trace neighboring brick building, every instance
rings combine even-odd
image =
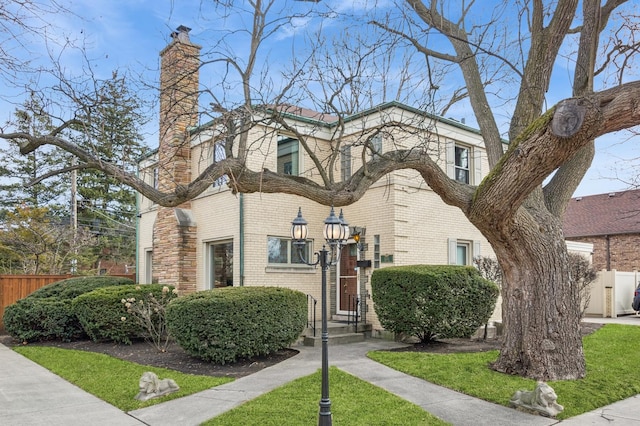
[[[564,225],[565,238],[571,241],[592,243],[594,247],[592,261],[594,267],[598,270],[608,270],[629,271],[640,270],[640,190],[629,190],[627,191],[573,198],[568,206],[565,216]]]
[[[175,285],[184,292],[228,286],[268,285],[295,288],[320,300],[321,274],[319,270],[296,262],[290,238],[290,226],[300,207],[309,226],[312,252],[323,246],[322,227],[330,208],[300,197],[284,194],[233,194],[223,178],[211,184],[209,189],[190,202],[175,208],[162,208],[143,198],[139,202],[138,275],[140,283],[155,281]],[[369,277],[374,269],[390,265],[469,263],[475,255],[493,255],[490,245],[458,208],[448,206],[425,183],[419,174],[411,170],[399,170],[374,183],[361,200],[343,208],[346,221],[363,236],[359,247],[353,239],[343,251],[340,264],[330,272],[329,298],[332,314],[345,314],[353,310],[348,301],[370,293]],[[451,177],[472,184],[478,184],[489,169],[481,133],[456,121],[433,116],[398,103],[391,102],[346,118],[346,134],[340,135],[345,142],[370,134],[378,152],[420,145],[434,154],[434,158]],[[164,93],[171,88],[163,86],[161,98],[171,100],[161,104],[159,149],[140,162],[140,176],[163,189],[185,184],[224,154],[224,140],[214,122],[193,128],[198,99],[178,95],[180,103],[174,101],[174,96],[197,87],[197,81],[185,78],[178,92]],[[317,179],[319,174],[292,132],[277,128],[268,120],[255,117],[256,125],[249,133],[247,142],[257,151],[248,158],[249,166],[256,170],[266,168],[284,173]],[[288,124],[326,155],[338,124],[336,118],[291,106],[286,113]],[[162,52],[161,81],[187,75],[196,76],[199,63],[193,60],[199,49],[189,41],[188,29],[180,27],[169,45]],[[347,144],[333,173],[346,178],[362,156],[362,144]],[[371,260],[371,267],[354,268],[356,260]],[[371,300],[367,299],[369,321],[373,316]],[[184,120],[176,120],[173,114],[184,116]]]

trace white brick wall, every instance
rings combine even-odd
[[[310,235],[316,251],[322,247],[322,228],[324,219],[328,216],[329,208],[299,197],[283,194],[256,194],[234,195],[227,189],[215,187],[207,191],[192,202],[192,211],[197,225],[196,270],[196,288],[201,291],[207,287],[207,244],[218,241],[233,241],[233,284],[279,286],[297,289],[320,300],[321,270],[314,268],[279,268],[267,264],[267,236],[290,237],[290,224],[301,205],[304,218],[308,221]],[[480,242],[482,255],[489,256],[493,254],[488,244],[477,229],[467,220],[459,209],[447,205],[428,187],[417,173],[411,170],[402,170],[391,174],[374,184],[363,198],[354,204],[343,208],[346,219],[351,226],[365,227],[367,249],[363,258],[373,260],[374,235],[380,235],[380,253],[384,256],[393,256],[393,263],[382,263],[381,267],[395,265],[448,263],[448,240],[452,238]],[[444,169],[444,137],[482,148],[479,134],[442,123],[438,126],[439,141],[433,134],[421,140],[414,136],[402,137],[397,127],[390,130],[394,137],[385,137],[383,150],[388,151],[394,145],[407,146],[424,142]],[[249,156],[249,163],[255,170],[264,167],[276,170],[276,137],[278,133],[272,129],[256,128],[250,132],[254,155]],[[141,210],[139,233],[139,265],[140,277],[145,275],[144,250],[152,246],[151,237],[155,215],[153,210]],[[210,137],[200,133],[198,142],[192,144],[192,173],[197,176],[208,164],[201,144],[210,142]],[[300,170],[306,170],[306,176],[316,179],[318,175],[309,160],[300,159]],[[367,319],[379,330],[380,326],[370,301]],[[361,148],[352,147],[353,171],[358,168]],[[380,115],[359,123],[364,126],[385,121]],[[482,173],[486,174],[488,167],[486,155],[482,154]],[[363,131],[355,123],[351,123],[354,137]],[[240,247],[241,231],[244,237],[243,262]],[[370,277],[373,268],[358,272]],[[316,137],[330,134],[318,130]],[[338,160],[335,171],[339,177],[340,164]],[[144,201],[140,205],[148,209],[150,204]],[[370,279],[365,286],[371,292]],[[241,230],[241,210],[243,214],[243,229]],[[335,301],[336,295],[330,294],[331,299]]]

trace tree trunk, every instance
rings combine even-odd
[[[503,310],[504,338],[499,358],[493,367],[497,371],[524,376],[538,380],[566,380],[582,378],[585,374],[585,367],[580,328],[581,319],[578,286],[570,277],[567,251],[561,227],[561,220],[544,209],[521,209],[514,219],[499,234],[491,232],[491,241],[504,273],[503,288]]]

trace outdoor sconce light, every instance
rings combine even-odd
[[[313,266],[320,265],[322,273],[321,303],[322,315],[322,332],[321,336],[322,346],[322,391],[320,403],[318,425],[323,426],[332,426],[331,402],[329,396],[328,355],[327,299],[326,289],[327,285],[327,271],[329,267],[335,265],[339,260],[341,247],[345,245],[350,235],[348,223],[344,220],[342,209],[338,218],[335,214],[334,208],[331,207],[330,214],[324,222],[323,236],[330,248],[329,252],[324,244],[320,251],[315,253],[317,260],[310,263],[304,256],[304,249],[308,232],[307,222],[302,216],[300,207],[296,217],[292,222],[291,231],[292,243],[297,247],[299,256],[305,264]]]

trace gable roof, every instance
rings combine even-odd
[[[612,235],[635,233],[640,233],[640,190],[629,190],[627,191],[572,198],[569,203],[565,214],[563,230],[566,238],[577,237]]]

